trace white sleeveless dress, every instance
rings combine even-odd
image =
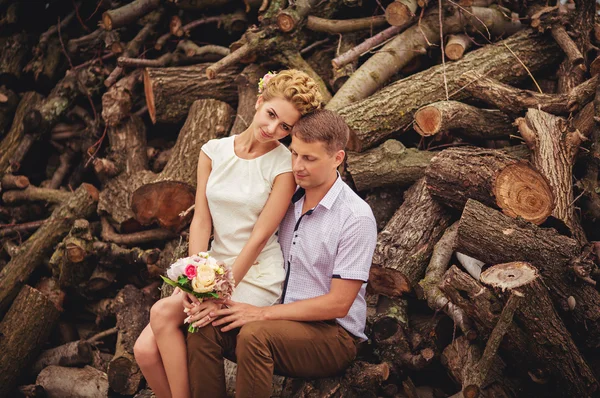
[[[214,236],[209,253],[218,260],[221,260],[231,266],[250,237],[252,231],[266,203],[273,186],[274,178],[282,173],[291,172],[291,153],[283,144],[256,159],[241,159],[234,153],[234,136],[211,140],[200,148],[212,160],[212,170],[207,182],[206,194],[214,229]],[[285,276],[282,252],[275,233],[270,238],[257,259],[233,293],[232,300],[259,306],[271,306],[279,301]]]

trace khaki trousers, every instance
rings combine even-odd
[[[189,379],[193,398],[213,398],[226,397],[226,392],[223,357],[237,361],[236,398],[256,397],[261,398],[270,397],[274,372],[280,375],[305,378],[326,377],[337,375],[347,368],[355,358],[357,349],[354,338],[344,329],[333,321],[309,322],[283,321],[257,321],[245,325],[241,328],[224,333],[211,325],[204,327],[195,333],[187,333]]]

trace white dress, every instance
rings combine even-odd
[[[234,145],[235,136],[211,140],[200,148],[212,160],[212,169],[207,182],[206,195],[213,223],[214,236],[209,253],[218,260],[221,260],[231,266],[247,242],[272,189],[275,177],[282,173],[291,172],[291,152],[282,144],[265,154],[255,159],[242,159],[235,154]],[[271,306],[279,301],[285,276],[282,251],[274,233],[243,279],[237,286],[232,296],[232,300],[259,306]]]

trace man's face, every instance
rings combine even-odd
[[[324,143],[319,141],[310,143],[304,141],[295,135],[293,135],[290,147],[292,154],[292,164],[294,177],[297,185],[305,189],[309,189],[316,188],[332,180],[336,174],[337,167],[340,165],[344,158],[345,153],[342,149],[333,154],[328,153]]]

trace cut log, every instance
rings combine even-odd
[[[358,191],[379,187],[387,186],[402,187],[411,185],[424,176],[425,170],[434,156],[435,152],[423,151],[413,148],[407,148],[400,142],[396,140],[388,140],[383,144],[364,153],[348,152],[347,157],[347,168]]]
[[[258,82],[265,74],[267,70],[256,64],[249,64],[235,79],[238,89],[238,105],[234,123],[229,135],[234,135],[239,134],[245,130],[251,123],[256,111],[255,107],[258,94]]]
[[[17,189],[5,192],[2,196],[3,202],[7,204],[16,204],[26,202],[33,202],[40,201],[49,204],[60,204],[65,202],[71,197],[71,193],[57,189],[41,188],[31,185],[21,190],[17,190]]]
[[[73,193],[69,199],[54,210],[50,217],[26,242],[22,244],[18,252],[5,267],[0,270],[0,313],[4,312],[12,299],[31,274],[42,262],[45,257],[50,255],[55,246],[68,232],[76,219],[89,217],[95,212],[98,198],[98,191],[92,185],[84,184]]]
[[[445,230],[450,224],[450,216],[442,206],[431,198],[427,190],[424,177],[413,185],[405,194],[405,200],[384,229],[379,234],[373,260],[374,265],[390,268],[400,271],[405,277],[409,283],[413,289],[423,277],[435,244],[440,238]]]
[[[391,3],[386,7],[385,12],[385,17],[388,23],[393,26],[401,26],[411,19],[414,16],[418,6],[417,4],[417,0],[396,0]]]
[[[452,61],[456,61],[462,58],[466,50],[471,47],[472,41],[468,36],[464,34],[458,34],[454,35],[449,35],[444,51],[446,56]]]
[[[397,298],[411,291],[411,287],[405,276],[400,272],[394,269],[375,266],[370,267],[367,289],[370,294],[378,294],[393,298]]]
[[[8,89],[4,86],[0,86],[0,137],[4,136],[4,134],[10,126],[13,121],[13,118],[16,110],[19,103],[19,96],[12,91]]]
[[[43,97],[39,94],[35,92],[27,92],[23,94],[15,113],[13,121],[9,131],[6,135],[0,142],[0,178],[8,172],[13,172],[19,169],[17,164],[16,167],[10,167],[12,162],[25,134],[23,124],[23,120],[26,114],[28,114],[30,110],[36,107],[42,101]]]
[[[453,379],[459,384],[465,387],[466,391],[463,389],[463,397],[469,397],[476,396],[506,398],[517,397],[519,391],[514,381],[506,378],[503,374],[503,370],[506,366],[498,356],[494,358],[492,369],[494,371],[488,377],[484,388],[465,386],[465,382],[472,372],[477,370],[477,365],[484,351],[480,347],[463,336],[460,336],[445,348],[441,358],[441,362],[448,370]],[[468,394],[468,390],[474,390],[478,393],[474,395]]]
[[[474,199],[488,206],[499,208],[506,214],[512,217],[520,217],[536,224],[542,224],[552,212],[554,207],[554,196],[546,179],[526,162],[498,150],[483,149],[472,147],[457,147],[444,150],[434,157],[425,172],[427,188],[431,196],[442,203],[450,206],[459,210],[463,208],[468,199]]]
[[[465,91],[458,91],[461,87],[457,79],[464,73],[471,70],[487,74],[505,83],[516,83],[530,76],[525,68],[516,68],[515,63],[519,59],[526,65],[531,74],[556,61],[560,54],[558,48],[554,42],[536,34],[528,29],[494,45],[489,45],[468,54],[462,59],[456,62],[447,64],[444,69],[442,65],[433,67],[391,84],[368,98],[354,104],[343,107],[337,111],[346,121],[353,132],[353,136],[348,146],[351,150],[361,151],[378,144],[394,133],[406,129],[414,120],[414,112],[423,106],[446,98],[444,84],[445,80],[454,101],[468,97]]]
[[[419,109],[415,114],[414,119],[415,123],[414,128],[417,132],[423,136],[430,136],[448,131],[455,132],[459,135],[470,138],[487,140],[492,139],[505,138],[516,133],[516,128],[512,125],[512,121],[507,115],[495,110],[480,109],[457,101],[439,101],[425,106]]]
[[[592,285],[574,278],[574,274],[569,269],[580,254],[579,244],[575,240],[559,234],[554,229],[542,229],[532,224],[510,218],[473,200],[468,200],[459,223],[456,250],[490,264],[495,264],[513,261],[526,261],[531,263],[541,272],[555,306],[575,340],[580,344],[590,347],[600,347],[600,294]],[[583,305],[577,305],[572,311],[568,303],[570,296]]]
[[[549,374],[552,381],[556,382],[556,389],[561,396],[589,396],[594,394],[600,386],[591,371],[554,308],[546,287],[536,268],[525,262],[514,262],[495,265],[482,273],[481,278],[482,283],[491,287],[501,296],[506,296],[505,292],[512,293],[519,293],[525,298],[516,313],[519,325],[525,333],[540,345],[544,347],[547,357],[543,359],[549,369]]]
[[[175,123],[184,119],[187,115],[193,102],[199,99],[211,98],[223,101],[235,105],[238,95],[235,78],[240,71],[240,66],[232,66],[220,71],[218,77],[209,80],[206,76],[206,69],[211,64],[202,64],[193,66],[162,68],[144,68],[144,87],[149,114],[153,122],[162,122]]]
[[[496,36],[511,35],[521,29],[521,24],[518,20],[513,21],[504,13],[498,9],[478,7],[471,7],[464,13],[457,7],[451,7],[440,17],[438,7],[432,7],[427,10],[417,23],[390,41],[364,63],[337,93],[327,106],[329,109],[336,110],[355,102],[368,97],[382,87],[392,76],[406,65],[420,52],[438,44],[440,40],[440,30],[443,25],[443,34],[461,33],[467,30],[479,31]]]
[[[114,310],[117,318],[117,328],[119,329],[115,354],[108,367],[108,378],[111,389],[123,395],[132,395],[139,389],[142,379],[142,373],[134,358],[133,349],[135,342],[144,328],[148,325],[152,300],[141,291],[131,285],[126,285],[119,293],[112,304]]]
[[[32,287],[26,285],[21,288],[20,292],[0,324],[0,349],[2,353],[0,357],[0,396],[7,397],[16,385],[19,376],[25,368],[37,355],[41,347],[47,340],[59,316],[59,312],[51,301],[40,292]]]
[[[555,206],[551,215],[563,222],[570,231],[573,237],[583,244],[588,241],[578,219],[575,215],[573,185],[573,163],[581,143],[586,139],[579,130],[575,129],[564,119],[536,109],[529,109],[525,117],[517,119],[516,123],[525,141],[532,152],[532,163],[548,180],[555,198]]]
[[[53,272],[54,277],[58,279],[61,288],[74,287],[89,279],[94,269],[95,265],[87,259],[92,252],[93,238],[88,220],[83,219],[75,220],[68,235],[57,246],[49,262],[49,265]]]
[[[131,208],[136,220],[145,226],[157,222],[161,227],[177,231],[182,228],[191,218],[189,215],[181,218],[180,213],[191,207],[194,203],[197,178],[197,164],[201,146],[211,139],[226,136],[232,122],[234,112],[232,108],[224,102],[210,99],[196,101],[192,106],[187,120],[180,133],[171,154],[169,161],[162,172],[151,182],[147,183],[133,191],[131,199]]]
[[[71,367],[90,364],[92,361],[92,348],[91,344],[85,341],[74,341],[42,352],[31,368],[31,374],[36,377],[45,367],[52,365]]]
[[[436,312],[442,310],[449,316],[465,335],[469,340],[473,340],[478,334],[464,311],[452,302],[450,302],[446,296],[439,288],[441,281],[449,266],[455,243],[458,226],[455,222],[453,225],[446,229],[443,235],[434,247],[430,262],[427,267],[425,276],[415,288],[417,293],[418,297],[427,301],[429,307]]]
[[[532,108],[555,114],[567,114],[579,110],[593,99],[599,77],[592,78],[576,87],[568,93],[560,94],[545,94],[523,89],[518,89],[503,83],[494,78],[486,77],[483,73],[476,71],[468,71],[458,78],[459,83],[470,95],[487,103],[512,116],[522,115],[527,109]]]
[[[65,397],[78,398],[105,398],[108,396],[109,386],[106,373],[89,366],[82,368],[71,368],[52,365],[43,370],[37,378],[36,383],[44,388],[47,398],[61,398]]]
[[[22,175],[18,175],[6,174],[0,180],[0,185],[2,190],[15,189],[24,189],[28,187],[30,183],[28,178]]]
[[[108,31],[125,26],[137,20],[144,15],[157,8],[160,4],[160,0],[135,0],[119,8],[107,11],[102,16],[102,21],[104,28]]]

